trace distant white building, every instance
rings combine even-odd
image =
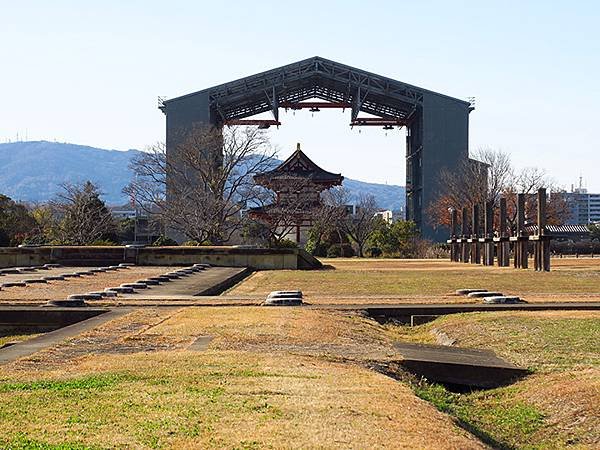
[[[110,209],[113,217],[118,220],[123,219],[135,219],[138,215],[135,209],[131,208],[132,209],[120,207],[111,207]]]
[[[393,212],[390,210],[383,210],[378,212],[374,215],[377,217],[380,217],[386,222],[389,224],[393,223]]]

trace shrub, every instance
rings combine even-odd
[[[411,247],[404,257],[426,259],[440,259],[447,258],[449,254],[449,247],[445,244],[439,244],[426,240],[417,238],[412,241]]]
[[[450,250],[448,244],[432,244],[429,248],[426,253],[426,258],[440,259],[449,258]]]
[[[6,247],[10,245],[10,237],[7,232],[3,231],[5,230],[0,229],[0,247]]]
[[[296,242],[289,239],[281,239],[281,240],[275,243],[274,247],[277,248],[297,248],[298,246]]]
[[[189,240],[182,243],[181,246],[200,246],[201,244],[196,240]]]
[[[367,250],[367,254],[371,257],[378,257],[382,256],[383,252],[382,251],[379,247],[372,247]]]
[[[353,246],[349,243],[343,243],[345,244],[341,244],[341,256],[344,257],[351,257],[356,256],[356,253]]]
[[[327,244],[323,242],[317,243],[316,242],[309,239],[305,247],[305,250],[314,256],[321,257],[326,256],[327,252]]]
[[[337,244],[333,244],[328,248],[327,253],[327,257],[329,258],[333,258],[342,256],[342,249],[341,245]]]
[[[162,235],[161,234],[152,244],[152,246],[176,246],[178,245],[176,241],[166,236]]]
[[[98,239],[87,245],[92,246],[114,246],[119,245],[113,241],[106,239]]]

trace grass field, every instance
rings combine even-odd
[[[531,301],[574,301],[591,300],[600,301],[600,259],[553,259],[553,271],[549,273],[537,273],[532,270],[516,270],[512,268],[487,267],[454,263],[443,260],[354,259],[327,259],[322,262],[331,268],[317,271],[259,271],[230,291],[228,295],[250,295],[263,296],[272,290],[301,289],[311,303],[356,302],[352,297],[362,297],[361,302],[373,297],[375,301],[414,302],[465,301],[464,297],[457,297],[452,294],[459,288],[485,288],[489,290],[498,290],[506,294],[520,295]]]
[[[400,338],[422,342],[434,342],[434,336],[442,333],[454,341],[457,346],[491,349],[508,360],[532,371],[532,375],[510,386],[467,394],[455,394],[438,385],[416,382],[413,386],[417,394],[476,430],[496,446],[511,448],[560,448],[571,445],[589,448],[600,445],[600,353],[597,346],[600,341],[600,312],[555,312],[535,313],[511,312],[507,313],[480,313],[446,316],[428,324],[410,329],[390,327]]]
[[[548,274],[429,261],[336,259],[324,261],[335,268],[317,271],[259,271],[221,298],[221,307],[178,307],[166,300],[163,307],[132,308],[128,313],[32,355],[0,366],[0,448],[25,449],[120,448],[444,448],[459,449],[484,448],[486,444],[498,448],[600,448],[600,312],[517,312],[456,314],[414,328],[380,324],[356,311],[309,308],[273,308],[225,305],[229,296],[260,298],[271,290],[301,288],[311,303],[347,303],[465,301],[451,293],[459,287],[483,287],[521,293],[528,301],[600,299],[600,260],[554,260],[554,271]],[[531,375],[507,387],[459,394],[400,371],[394,343],[399,340],[434,343],[441,339],[459,346],[491,349],[511,362],[530,369]],[[205,350],[192,350],[195,340],[211,337]],[[7,340],[27,338],[13,333]]]
[[[64,444],[66,448],[318,448],[484,448],[477,440],[455,425],[450,418],[414,395],[408,386],[364,367],[359,361],[369,355],[384,354],[390,347],[384,329],[358,316],[332,315],[310,310],[249,308],[189,308],[152,318],[143,329],[134,331],[98,353],[72,353],[72,346],[80,342],[92,342],[110,334],[128,320],[138,323],[146,319],[139,314],[83,336],[79,339],[0,369],[0,446],[17,448],[53,448],[43,446]],[[145,342],[147,348],[158,348],[166,342],[175,343],[169,351],[150,351],[119,355],[122,343]],[[215,339],[204,353],[184,350],[196,336],[213,335]]]

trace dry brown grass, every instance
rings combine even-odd
[[[483,448],[480,443],[455,425],[448,417],[414,396],[407,386],[357,364],[375,355],[386,356],[389,342],[379,326],[359,316],[333,314],[301,308],[221,308],[137,311],[47,351],[0,369],[0,442],[14,442],[24,434],[35,443],[82,443],[95,446],[150,448],[337,448]],[[205,352],[186,351],[185,347],[198,336],[211,335],[215,337]],[[112,345],[100,346],[103,337],[110,338],[119,330],[120,334]],[[171,345],[171,351],[156,351],[164,342]],[[119,354],[125,346],[130,352],[137,344],[139,352]],[[70,352],[68,348],[84,346],[81,352]],[[46,384],[26,383],[46,379]]]
[[[515,400],[525,402],[534,406],[545,414],[545,426],[538,431],[532,438],[536,441],[544,441],[568,443],[576,443],[583,447],[600,447],[600,367],[546,374],[536,374],[517,385]]]
[[[177,339],[191,341],[197,336],[207,335],[214,336],[211,349],[252,351],[262,353],[283,352],[306,355],[321,356],[329,359],[362,361],[379,360],[397,356],[392,346],[392,342],[382,331],[382,326],[353,312],[348,313],[314,310],[302,308],[233,307],[229,308],[191,308],[182,311],[149,330],[153,333],[163,336],[173,336]]]
[[[32,439],[43,442],[82,442],[101,447],[170,448],[421,448],[483,448],[478,442],[459,429],[445,416],[414,396],[408,388],[384,376],[356,366],[291,355],[261,355],[254,353],[222,351],[208,351],[204,353],[183,352],[89,357],[70,369],[69,378],[127,371],[127,377],[109,387],[94,389],[74,389],[61,393],[50,390],[21,392],[19,400],[7,393],[1,393],[0,424],[3,439],[24,432]],[[64,374],[48,374],[44,377],[51,380],[64,378]]]
[[[498,290],[506,294],[523,296],[527,301],[600,301],[600,259],[556,259],[552,273],[537,273],[532,270],[516,270],[512,268],[487,267],[454,263],[443,260],[419,260],[363,259],[354,258],[323,260],[334,269],[313,271],[264,271],[256,273],[226,294],[231,296],[242,295],[259,298],[274,290],[299,289],[305,293],[308,301],[315,304],[330,303],[403,303],[466,302],[465,297],[454,296],[454,291],[461,288],[486,288],[490,290]]]

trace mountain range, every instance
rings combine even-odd
[[[77,183],[90,180],[99,187],[108,205],[120,205],[128,202],[128,198],[121,191],[129,183],[132,173],[128,166],[130,161],[140,151],[132,149],[125,151],[110,150],[74,144],[43,141],[26,141],[0,144],[0,193],[19,201],[30,202],[44,202],[54,197],[64,183]],[[365,182],[346,178],[343,183],[355,200],[360,193],[372,194],[381,208],[395,210],[403,209],[405,202],[405,188],[401,186]]]

